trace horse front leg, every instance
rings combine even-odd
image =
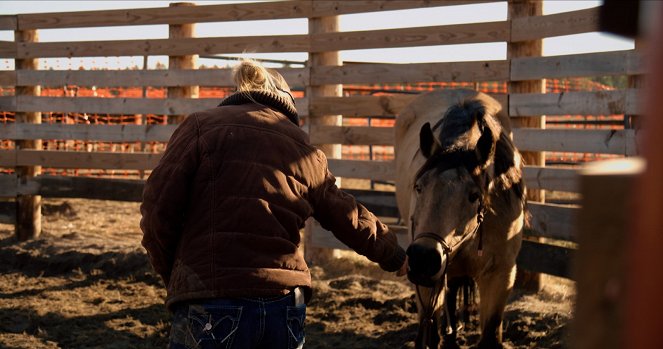
[[[507,271],[492,272],[481,276],[478,281],[480,300],[479,308],[480,312],[481,337],[478,346],[481,349],[488,349],[503,348],[502,341],[502,323],[504,310],[508,296],[513,286],[515,275],[515,266]]]

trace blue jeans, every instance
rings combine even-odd
[[[302,348],[304,343],[304,325],[306,309],[306,304],[295,305],[294,291],[285,296],[229,299],[215,299],[189,302],[178,305],[175,310],[171,331],[169,349],[192,349],[222,348],[231,349],[237,348],[246,349],[271,348]]]

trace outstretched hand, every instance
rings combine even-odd
[[[403,276],[407,274],[408,268],[408,258],[406,255],[406,257],[403,264],[399,270],[396,273],[397,276]]]

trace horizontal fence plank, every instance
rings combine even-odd
[[[116,169],[139,170],[148,170],[154,168],[162,156],[162,153],[133,153],[99,152],[61,151],[25,150],[0,150],[0,167],[33,166],[39,166],[55,168],[96,169]]]
[[[11,31],[18,29],[17,24],[17,16],[15,15],[0,15],[0,30],[13,30]]]
[[[15,73],[14,81],[19,85],[24,86],[40,85],[48,87],[69,85],[107,87],[150,87],[173,86],[220,86],[229,87],[234,86],[231,76],[231,68],[222,68],[220,69],[181,70],[54,70],[20,70]],[[291,87],[304,87],[308,81],[308,68],[277,68],[276,70],[282,74]],[[3,80],[2,75],[0,75],[0,84]]]
[[[415,9],[440,6],[453,6],[460,5],[477,4],[495,2],[495,0],[402,0],[381,0],[379,1],[313,1],[313,16],[318,17],[370,12]]]
[[[639,100],[640,96],[638,90],[634,89],[627,90],[575,92],[536,94],[530,93],[509,95],[509,108],[510,116],[571,115],[596,115],[641,114],[641,108]]]
[[[15,86],[17,83],[17,72],[15,71],[0,71],[0,86]]]
[[[524,171],[525,185],[530,189],[541,189],[568,192],[579,192],[579,169],[571,168],[549,167],[525,166]]]
[[[4,41],[0,41],[0,58],[16,58],[17,54],[17,47],[15,42]]]
[[[571,268],[576,251],[574,248],[570,248],[547,244],[524,240],[521,249],[517,258],[517,263],[518,267],[531,271],[572,279],[573,277]]]
[[[127,9],[113,10],[26,14],[18,15],[18,24],[21,29],[72,28],[79,27],[126,26],[167,24],[180,24],[214,22],[251,20],[285,19],[305,17],[311,15],[311,8],[307,1],[280,1],[278,2],[262,2],[181,7],[171,7],[140,9]]]
[[[208,55],[217,54],[250,52],[254,53],[277,52],[309,52],[309,35],[278,35],[274,36],[217,37],[211,38],[193,38],[134,40],[85,41],[75,42],[23,42],[16,44],[16,58],[82,57],[165,55],[174,56],[181,55],[204,54]]]
[[[115,125],[93,124],[42,124],[20,123],[9,123],[7,124],[0,124],[0,139],[21,140],[26,140],[45,139],[95,141],[122,142],[167,142],[178,125]]]
[[[38,183],[38,194],[44,197],[75,198],[119,201],[132,202],[138,202],[142,201],[142,193],[144,185],[144,180],[116,179],[104,179],[85,177],[45,176],[40,176],[35,179]]]
[[[553,239],[577,242],[576,223],[576,218],[580,211],[580,206],[561,205],[545,203],[531,202],[527,202],[527,209],[531,215],[530,228],[525,231],[532,236],[543,237]]]
[[[350,250],[347,246],[340,241],[330,232],[321,227],[317,221],[313,220],[313,225],[311,231],[311,243],[313,247],[326,248],[345,250]],[[389,229],[395,233],[398,240],[399,245],[405,249],[407,248],[411,240],[407,233],[407,228],[397,225],[388,225]]]
[[[0,110],[3,111],[17,111],[16,98],[15,96],[0,96]]]
[[[1,28],[12,30],[16,28],[17,16],[19,28],[26,29],[70,28],[82,27],[127,26],[167,24],[182,24],[215,22],[301,18],[327,16],[367,12],[396,10],[437,6],[446,6],[473,3],[491,2],[492,1],[438,0],[383,0],[379,1],[319,1],[315,2],[305,1],[287,1],[246,3],[211,5],[204,5],[192,7],[171,7],[140,9],[130,9],[29,14],[23,14],[16,16],[4,16],[0,21]]]
[[[599,7],[548,15],[516,18],[511,21],[511,41],[515,42],[541,39],[550,37],[568,35],[600,31],[599,24]]]
[[[619,75],[633,75],[644,74],[646,70],[642,55],[632,50],[621,51],[570,55],[539,57],[531,57],[513,58],[510,60],[511,66],[511,81],[533,80],[547,78],[589,77]]]
[[[520,150],[531,151],[549,151],[570,152],[589,153],[612,154],[631,156],[637,155],[636,148],[635,130],[630,129],[624,130],[575,129],[544,129],[522,128],[513,128],[513,138],[516,145]]]
[[[311,68],[311,85],[336,84],[371,83],[395,83],[418,82],[464,82],[497,81],[507,80],[509,75],[509,61],[482,61],[480,62],[419,63],[407,64],[347,64],[340,66],[316,66]]]
[[[62,112],[104,114],[118,114],[122,115],[141,114],[174,115],[186,115],[194,112],[216,107],[222,99],[209,98],[193,99],[168,99],[146,98],[108,98],[86,97],[47,97],[19,96],[10,98],[15,100],[15,105],[11,105],[13,101],[6,97],[0,97],[0,107],[7,111],[32,112]],[[307,102],[306,98],[297,98],[296,103],[300,116],[306,116]]]
[[[313,97],[309,100],[311,116],[332,115],[341,114],[345,116],[394,116],[398,114],[413,100],[417,97],[417,94],[388,94],[390,95],[368,96],[332,97]],[[507,95],[501,94],[489,94],[504,106],[507,106]]]
[[[422,46],[501,42],[507,41],[509,36],[509,25],[505,20],[498,22],[492,22],[465,24],[408,28],[342,32],[314,34],[310,36],[311,42],[310,52],[380,48],[389,48]]]
[[[17,178],[15,174],[0,174],[0,198],[11,197],[16,197],[16,190],[18,183]]]
[[[330,171],[337,177],[341,177],[390,181],[395,179],[395,167],[393,161],[370,161],[350,160],[328,159]]]
[[[394,131],[392,127],[347,127],[319,125],[311,125],[309,129],[309,135],[312,144],[332,144],[355,145],[393,145],[394,141]]]

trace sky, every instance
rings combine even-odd
[[[507,5],[502,3],[455,6],[347,15],[340,16],[340,31],[350,31],[440,25],[477,22],[503,21],[507,16]],[[506,43],[488,43],[484,44],[449,45],[385,49],[353,50],[341,51],[341,60],[346,61],[404,63],[499,60],[506,59]],[[152,39],[168,38],[168,25],[151,25],[97,28],[43,29],[39,31],[41,42]],[[202,37],[307,34],[307,19],[288,19],[283,20],[201,23],[196,25],[196,37]],[[156,7],[167,7],[172,1],[4,1],[0,2],[0,14],[12,14]],[[583,34],[544,39],[544,56],[633,49],[633,41],[608,34],[598,33]],[[101,68],[120,69],[132,66],[143,67],[143,57],[109,57],[40,59],[40,69],[77,69],[81,66],[88,68],[93,65]],[[545,0],[544,5],[544,14],[564,12],[599,6],[601,1],[588,0],[578,1]],[[269,53],[245,55],[255,58],[266,58],[304,62],[308,54],[303,53]],[[149,56],[148,68],[153,69],[157,63],[167,64],[167,56]],[[199,59],[199,64],[225,66],[229,61]],[[13,60],[0,60],[0,70],[14,69]],[[13,31],[0,31],[0,40],[13,41]],[[224,4],[232,1],[191,1],[199,5]]]

